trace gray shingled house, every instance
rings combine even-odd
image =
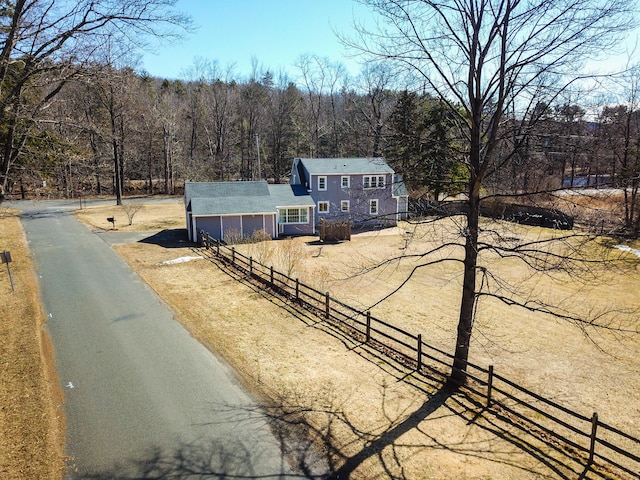
[[[199,232],[203,230],[216,239],[223,239],[226,233],[232,230],[244,237],[251,236],[256,230],[265,230],[273,239],[283,235],[309,235],[314,233],[314,202],[305,189],[295,185],[270,185],[265,181],[239,181],[237,182],[186,182],[185,187],[185,208],[188,236],[191,241],[199,241]]]
[[[185,207],[187,227],[190,241],[199,241],[198,234],[202,229],[217,239],[223,239],[226,233],[232,230],[244,237],[251,236],[256,230],[264,230],[273,238],[291,235],[313,235],[322,218],[328,221],[348,221],[357,227],[368,226],[393,226],[407,214],[408,193],[401,178],[389,166],[384,158],[296,158],[293,162],[289,184],[269,184],[265,181],[211,182],[186,182],[185,187]]]
[[[408,207],[408,192],[400,176],[395,174],[384,158],[296,158],[293,163],[290,179],[291,185],[304,187],[312,198],[316,206],[316,226],[323,217],[326,221],[348,220],[355,226],[395,226],[398,220],[406,218]]]

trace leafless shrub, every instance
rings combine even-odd
[[[303,282],[322,292],[329,292],[332,278],[331,273],[329,269],[325,267],[316,267],[310,272],[303,276]]]
[[[305,251],[302,240],[295,238],[287,238],[277,242],[275,246],[275,262],[278,269],[290,277],[297,270],[305,256]]]
[[[266,266],[273,256],[273,246],[271,242],[270,243],[271,237],[265,230],[258,230],[253,232],[252,236],[249,238],[250,242],[248,250],[248,255],[256,260]]]
[[[133,223],[134,216],[143,208],[143,205],[138,203],[128,203],[124,204],[123,202],[122,207],[126,214],[129,222],[128,224],[130,227]]]
[[[226,244],[235,245],[243,243],[243,237],[239,230],[233,229],[229,229],[224,232],[223,240]]]

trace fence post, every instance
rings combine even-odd
[[[595,445],[597,438],[598,414],[594,411],[592,418],[592,428],[590,442],[589,457],[587,466],[590,466],[593,462],[595,449]]]
[[[422,335],[418,333],[417,340],[417,371],[420,371],[422,366]]]
[[[493,365],[489,365],[488,373],[487,392],[487,405],[486,403],[487,408],[490,407],[492,398],[492,387],[494,371],[494,367]]]
[[[366,311],[366,343],[369,343],[370,339],[371,327],[371,316],[370,311]]]
[[[328,320],[330,316],[330,299],[329,292],[326,292],[325,297],[325,316]]]
[[[216,239],[216,254],[219,258],[220,254],[220,240],[218,239]]]
[[[296,277],[295,284],[295,296],[296,300],[299,300],[299,281]]]
[[[273,286],[274,282],[274,269],[272,265],[270,268],[270,282]]]
[[[235,247],[232,247],[232,264],[235,264]]]
[[[249,265],[250,275],[254,274],[253,273],[253,256],[249,257]]]

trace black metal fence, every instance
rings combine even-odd
[[[513,381],[494,372],[493,366],[485,368],[469,362],[466,371],[468,381],[462,388],[485,405],[485,410],[527,431],[546,443],[564,451],[571,451],[573,456],[583,460],[584,468],[613,473],[618,478],[623,475],[640,480],[640,438],[631,435],[601,421],[596,413],[589,417],[578,413],[521,386]],[[421,374],[440,381],[448,378],[453,360],[452,355],[425,342],[420,334],[412,334],[372,316],[370,312],[356,309],[312,287],[260,263],[213,239],[205,232],[201,232],[202,245],[218,259],[267,287],[273,294],[284,298],[333,324],[356,339],[379,351],[388,357]],[[604,472],[604,478],[610,478]]]

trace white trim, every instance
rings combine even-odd
[[[386,187],[386,175],[363,175],[362,183],[365,190],[372,189],[378,189]],[[382,184],[380,184],[380,179],[382,179]],[[372,181],[373,178],[376,181]],[[370,186],[366,186],[367,183]]]
[[[325,175],[320,175],[318,176],[317,177],[317,191],[327,191],[328,183],[328,177]],[[323,180],[324,186],[325,187],[321,187],[321,179]]]
[[[317,210],[319,215],[320,214],[328,214],[330,209],[330,202],[328,201],[318,201]],[[325,211],[321,210],[321,205],[326,205],[326,209]]]
[[[379,213],[379,203],[378,199],[369,199],[369,215],[378,215]],[[375,213],[372,208],[372,207],[375,203]]]
[[[277,215],[278,225],[305,225],[309,223],[308,221],[309,217],[308,207],[304,206],[300,207],[279,207]],[[298,217],[306,216],[306,218],[303,222],[302,220],[295,222],[288,221],[284,222],[280,222],[281,215],[281,211],[294,210],[298,210]],[[285,216],[289,216],[286,214],[285,212]]]
[[[350,187],[350,175],[341,175],[340,184],[342,189],[349,189]],[[346,178],[346,185],[343,184],[345,183],[344,181]]]

